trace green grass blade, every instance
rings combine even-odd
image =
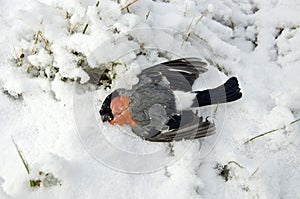
[[[12,140],[17,151],[19,156],[20,157],[23,164],[29,176],[30,172],[29,167],[27,162],[22,154],[21,150],[20,149],[13,138],[12,139]]]

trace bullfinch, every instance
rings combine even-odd
[[[112,125],[129,125],[134,133],[145,140],[155,142],[168,142],[201,138],[209,136],[214,134],[216,129],[214,122],[205,119],[192,111],[192,108],[200,107],[215,104],[230,102],[240,99],[242,94],[236,77],[231,77],[223,84],[215,88],[199,91],[193,91],[192,87],[196,79],[202,74],[206,72],[208,63],[201,58],[182,58],[161,63],[142,70],[138,77],[139,81],[130,89],[118,89],[114,91],[106,97],[99,112],[103,122],[108,122]]]

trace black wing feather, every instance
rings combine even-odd
[[[169,82],[171,89],[177,90],[190,91],[192,86],[201,73],[205,73],[208,69],[206,67],[208,63],[201,59],[197,58],[182,58],[178,59],[161,63],[153,66],[149,68],[143,70],[138,76],[140,80],[146,78],[150,78],[152,82],[159,82],[165,77],[168,82]]]
[[[144,139],[148,141],[157,142],[167,142],[184,140],[195,139],[206,137],[215,134],[215,124],[205,119],[204,121],[202,117],[199,117],[191,111],[185,111],[181,116],[177,116],[177,119],[179,123],[176,129],[170,129],[167,131],[158,133],[151,137],[145,137]]]

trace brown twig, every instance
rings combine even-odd
[[[183,40],[181,46],[182,47],[185,41],[187,41],[189,38],[191,33],[190,30],[191,28],[195,17],[193,17],[184,35],[183,36]]]
[[[36,46],[38,42],[39,38],[43,41],[45,45],[44,49],[50,54],[52,53],[49,47],[49,41],[44,37],[43,33],[39,30],[38,30],[35,35],[34,38],[34,47],[31,49],[30,54],[31,55],[33,55],[37,53],[37,49]],[[25,72],[29,72],[33,65],[29,62],[28,62],[25,70],[27,71]]]
[[[234,164],[240,168],[244,168],[244,167],[240,165],[240,164],[235,161],[230,161],[229,160],[228,165],[230,164]]]
[[[196,23],[196,25],[201,21],[203,17],[207,15],[209,11],[206,9],[206,10],[202,12],[201,16],[199,18]]]
[[[128,9],[129,7],[130,6],[138,1],[139,0],[131,0],[131,1],[126,4],[126,5],[121,8],[121,10]]]

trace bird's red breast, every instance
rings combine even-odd
[[[112,125],[116,123],[121,126],[125,124],[132,126],[136,125],[136,123],[132,118],[129,110],[128,109],[130,102],[128,97],[126,96],[116,96],[111,102],[110,107],[114,116],[114,119],[110,121],[110,125],[111,123]]]

